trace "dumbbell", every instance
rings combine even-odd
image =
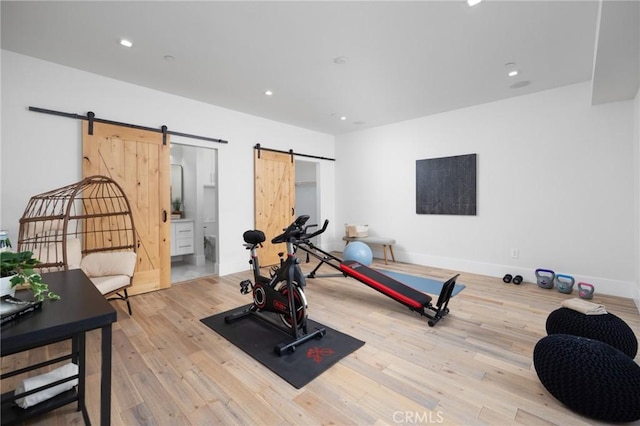
[[[537,283],[540,288],[550,289],[554,287],[555,272],[551,270],[545,269],[536,269],[535,274],[537,279]]]
[[[507,283],[511,283],[518,285],[522,283],[523,279],[524,278],[520,275],[516,275],[514,278],[511,274],[506,274],[503,278],[503,282]]]

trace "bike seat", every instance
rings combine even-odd
[[[245,232],[244,231],[243,237],[245,242],[251,244],[255,244],[253,245],[259,244],[265,241],[266,239],[265,235],[262,231],[258,230],[249,230]]]

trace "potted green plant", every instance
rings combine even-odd
[[[47,284],[42,281],[42,276],[33,270],[35,266],[40,263],[38,259],[33,257],[33,253],[29,251],[15,252],[7,252],[0,253],[0,276],[3,280],[8,279],[12,289],[23,284],[27,284],[37,300],[41,301],[47,298],[51,300],[58,300],[60,296],[50,291]]]
[[[176,213],[181,211],[181,200],[180,198],[176,198],[172,201],[173,211],[173,212],[177,212]]]

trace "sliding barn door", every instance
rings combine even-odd
[[[136,231],[138,260],[132,287],[128,294],[137,294],[170,287],[171,283],[170,270],[170,223],[167,215],[170,209],[169,135],[164,145],[162,133],[93,122],[93,135],[88,135],[88,122],[83,121],[83,177],[94,175],[102,175],[110,177],[122,187],[129,201],[133,214]]]
[[[256,149],[254,155],[255,199],[255,228],[263,231],[267,239],[259,253],[260,265],[265,266],[278,264],[279,260],[277,253],[287,251],[284,244],[271,245],[271,239],[281,233],[295,218],[295,163],[291,154],[286,154]]]

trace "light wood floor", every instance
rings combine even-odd
[[[500,279],[462,273],[458,281],[467,288],[450,301],[451,314],[431,329],[425,319],[352,279],[340,277],[310,280],[306,291],[311,318],[366,342],[362,348],[349,355],[302,389],[296,389],[202,324],[200,319],[250,302],[250,296],[239,294],[239,282],[250,277],[249,272],[217,278],[203,278],[132,298],[133,316],[129,318],[122,302],[113,302],[119,313],[113,332],[113,371],[112,424],[117,425],[239,425],[386,425],[409,424],[509,425],[514,424],[534,425],[547,424],[570,425],[597,424],[568,410],[550,395],[539,382],[531,361],[534,344],[545,335],[545,319],[568,296],[527,283],[521,285],[505,284]],[[99,418],[99,333],[91,332],[88,338],[88,408],[95,425]],[[639,336],[640,316],[632,300],[596,295],[593,301],[604,304],[609,311],[624,319]],[[3,358],[2,371],[57,354],[64,343],[19,356]],[[445,280],[454,272],[400,263],[385,265],[376,260],[378,267]],[[73,404],[39,418],[31,424],[83,424]],[[2,383],[3,393],[13,385],[8,379]],[[322,273],[336,272],[323,266]]]

